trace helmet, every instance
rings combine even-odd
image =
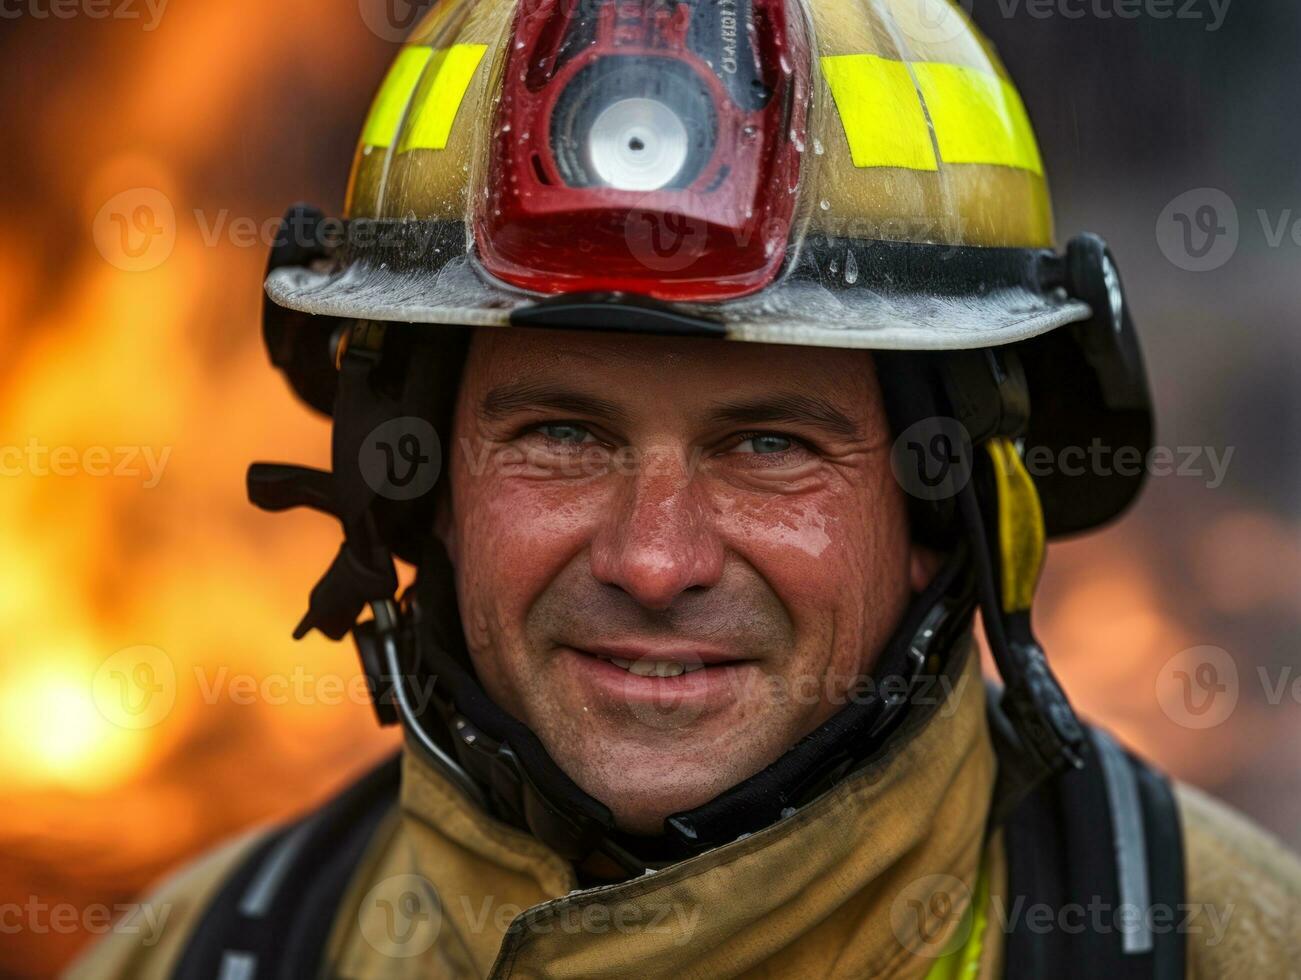
[[[356,635],[383,721],[398,720],[472,793],[495,784],[484,767],[507,765],[522,796],[505,807],[545,838],[581,853],[608,815],[557,769],[529,731],[488,703],[462,656],[438,663],[464,757],[451,760],[442,739],[425,737],[402,696],[403,637],[430,629],[435,650],[455,649],[458,629],[444,556],[427,541],[431,496],[379,493],[358,462],[367,438],[402,419],[448,412],[464,328],[508,325],[664,333],[726,340],[873,349],[897,443],[896,472],[913,493],[914,532],[959,556],[902,626],[901,663],[919,659],[932,638],[967,622],[977,601],[1005,685],[1003,738],[1022,762],[999,776],[1026,785],[1079,761],[1084,737],[1030,630],[1029,611],[1047,537],[1090,529],[1116,516],[1137,494],[1142,475],[1030,476],[1023,461],[1029,451],[1102,443],[1151,448],[1151,405],[1135,331],[1112,255],[1097,236],[1081,235],[1057,254],[1043,165],[1021,98],[989,44],[949,0],[441,0],[399,52],[374,101],[357,150],[342,220],[301,205],[290,210],[272,252],[265,288],[264,335],[273,360],[306,402],[334,417],[334,473],[258,463],[250,472],[250,497],[265,509],[310,505],[340,518],[346,539],[299,629]],[[672,822],[684,840],[702,846],[753,813],[770,784],[707,814]],[[420,563],[424,606],[397,608],[393,554]],[[884,738],[891,726],[877,717],[869,727]],[[355,623],[368,602],[375,619]]]

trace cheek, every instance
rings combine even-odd
[[[804,497],[758,503],[751,501],[724,509],[720,528],[730,546],[764,578],[786,607],[797,630],[797,649],[791,661],[815,668],[815,660],[852,673],[860,668],[864,656],[874,653],[893,630],[909,591],[909,552],[905,504],[894,483],[874,474],[857,483],[837,482]]]
[[[458,541],[457,583],[467,639],[473,653],[500,656],[521,643],[528,609],[571,559],[587,545],[600,505],[600,496],[590,488],[564,487],[486,473],[481,476],[462,473],[454,475],[454,502]]]

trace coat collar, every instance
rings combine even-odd
[[[934,875],[956,883],[948,893],[969,895],[978,875],[995,772],[978,659],[969,652],[935,692],[942,699],[937,710],[893,742],[894,748],[793,815],[755,834],[651,874],[600,888],[580,889],[570,864],[532,837],[487,816],[410,751],[403,764],[401,864],[434,884],[441,906],[440,944],[454,944],[480,975],[574,976],[578,975],[727,976],[770,971],[776,975],[924,976],[934,961],[937,928],[942,932],[955,917],[920,922],[908,895],[928,896],[927,883]]]

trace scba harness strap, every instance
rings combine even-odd
[[[1114,980],[1183,980],[1186,954],[1184,935],[1172,925],[1185,903],[1184,860],[1177,806],[1167,779],[1124,750],[1102,729],[1089,730],[1082,768],[1057,775],[1022,799],[1002,826],[1009,874],[1002,904],[987,913],[1004,930],[1004,977],[1015,979],[1049,977],[1071,980],[1103,976]],[[173,975],[180,980],[287,980],[330,975],[324,951],[356,869],[382,820],[396,807],[399,785],[398,759],[389,760],[314,813],[273,833],[230,875],[200,921]],[[991,698],[991,723],[998,724],[998,693]]]

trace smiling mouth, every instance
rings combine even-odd
[[[611,663],[635,675],[646,677],[673,677],[702,670],[707,666],[703,663],[687,663],[670,660],[653,660],[649,659],[629,660],[616,657],[599,656],[598,659]]]

